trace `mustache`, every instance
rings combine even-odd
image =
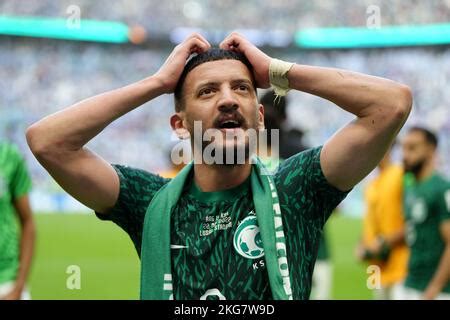
[[[237,111],[233,111],[233,112],[222,113],[218,116],[217,116],[213,122],[213,127],[218,128],[219,128],[224,121],[231,120],[237,121],[242,128],[247,128],[247,121],[242,114]]]

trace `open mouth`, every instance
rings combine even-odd
[[[245,120],[243,116],[237,113],[233,113],[235,114],[225,114],[216,119],[214,123],[214,127],[221,130],[222,131],[235,131],[239,129],[244,129],[245,125]]]
[[[219,123],[219,129],[237,129],[242,127],[242,124],[237,120],[224,120]]]

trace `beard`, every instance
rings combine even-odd
[[[242,144],[238,143],[234,143],[233,145],[229,145],[215,146],[211,151],[211,157],[215,159],[214,164],[221,164],[226,166],[230,166],[239,165],[247,163],[252,153],[253,153],[250,148],[250,144],[247,142]]]
[[[249,159],[256,150],[256,145],[253,140],[247,136],[247,130],[241,129],[238,134],[219,131],[215,133],[220,137],[217,141],[214,136],[211,141],[205,140],[201,143],[202,158],[205,163],[209,164],[226,165],[226,166],[241,165],[249,162]],[[257,129],[250,128],[249,131]]]
[[[248,121],[238,112],[234,112],[232,118],[237,120],[239,126],[233,130],[227,130],[220,126],[224,116],[230,119],[230,114],[221,114],[213,121],[210,128],[198,130],[194,124],[194,128],[191,133],[191,144],[194,148],[194,162],[200,163],[223,165],[241,165],[248,162],[252,154],[257,150],[254,141],[249,136],[249,132],[253,130],[257,132],[256,118]]]
[[[410,164],[407,164],[404,160],[404,168],[405,172],[414,174],[416,176],[421,172],[424,166],[426,161],[425,159],[421,159],[414,163]]]

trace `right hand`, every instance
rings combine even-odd
[[[187,61],[191,54],[195,53],[199,54],[208,50],[212,47],[204,37],[197,33],[193,33],[181,43],[175,47],[163,65],[154,76],[160,80],[162,84],[164,93],[173,93]]]

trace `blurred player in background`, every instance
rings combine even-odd
[[[303,131],[297,128],[286,129],[287,109],[287,97],[276,96],[273,90],[269,90],[262,95],[260,102],[264,107],[264,119],[265,129],[269,131],[267,137],[268,139],[269,153],[271,153],[272,145],[270,130],[279,130],[279,135],[276,143],[278,143],[277,154],[278,159],[269,156],[267,159],[262,158],[262,159],[267,167],[277,171],[277,166],[287,159],[294,155],[307,149],[303,142]]]
[[[403,159],[405,171],[409,173],[405,186],[404,197],[404,205],[406,225],[405,239],[410,249],[410,256],[408,266],[408,273],[402,290],[401,299],[450,299],[450,182],[434,170],[437,152],[438,140],[435,134],[425,128],[419,127],[412,127],[403,139]]]
[[[17,299],[30,300],[30,295],[26,287],[26,282],[32,261],[35,238],[35,227],[34,223],[28,195],[31,188],[31,180],[24,160],[16,147],[12,144],[0,141],[0,299],[17,300]],[[19,224],[19,229],[16,222],[16,218],[18,218]]]
[[[162,177],[164,178],[171,179],[175,177],[183,168],[184,166],[184,162],[176,163],[172,160],[172,150],[174,149],[170,149],[167,153],[169,157],[168,156],[168,161],[169,165],[167,169],[158,171],[157,173]],[[180,156],[183,157],[183,155]]]
[[[374,289],[374,298],[378,300],[387,300],[394,299],[396,290],[406,276],[406,268],[408,256],[408,250],[404,240],[404,224],[402,207],[403,195],[403,171],[402,167],[393,163],[391,159],[391,150],[389,150],[380,162],[378,166],[378,174],[367,186],[365,192],[366,211],[364,216],[363,225],[363,233],[362,242],[358,247],[356,252],[358,259],[368,262],[369,264],[379,266],[381,273],[381,289]]]
[[[303,141],[303,136],[304,134],[302,130],[298,128],[287,128],[286,124],[288,103],[289,102],[288,97],[277,96],[273,90],[269,90],[261,96],[260,102],[265,108],[265,125],[267,130],[278,129],[279,131],[279,155],[280,159],[286,159],[297,153],[298,153],[307,149]]]

